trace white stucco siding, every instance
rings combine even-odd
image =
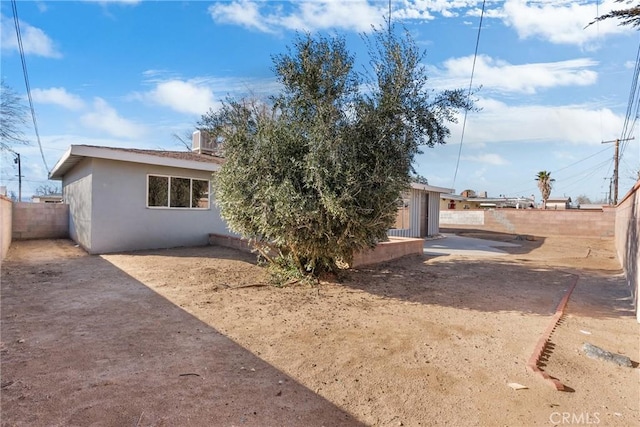
[[[211,180],[211,172],[100,159],[94,159],[93,178],[93,189],[94,197],[92,223],[92,253],[103,253],[134,250],[203,245],[208,244],[208,233],[231,234],[222,220],[212,199],[208,209],[189,209],[147,208],[147,174]]]
[[[408,194],[410,211],[408,228],[400,229],[390,229],[387,234],[390,236],[401,237],[408,237],[417,238],[431,236],[439,234],[439,220],[440,206],[439,208],[440,193],[421,189],[412,188]]]
[[[428,198],[427,207],[428,212],[427,215],[427,225],[426,236],[436,236],[440,233],[439,229],[440,221],[439,222],[440,207],[439,203],[440,199],[440,193],[434,192],[429,192],[425,194]]]
[[[63,190],[63,199],[69,206],[69,233],[72,240],[91,253],[92,241],[92,229],[91,225],[92,207],[92,181],[93,163],[92,159],[84,159],[71,171],[65,176],[62,182]]]

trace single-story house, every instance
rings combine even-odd
[[[210,234],[237,237],[234,233],[230,232],[222,219],[211,195],[211,177],[223,165],[224,159],[211,154],[212,150],[200,148],[198,135],[194,134],[194,152],[185,152],[116,148],[85,145],[72,145],[53,168],[49,179],[62,180],[63,201],[69,205],[69,236],[89,253],[95,254],[146,249],[207,245]],[[390,237],[425,237],[439,234],[439,202],[441,193],[451,193],[452,189],[414,183],[403,197],[395,227],[387,232]]]
[[[117,148],[83,145],[71,145],[50,173],[50,179],[61,180],[64,202],[69,204],[69,236],[88,252],[94,254],[145,249],[206,245],[209,233],[231,235],[213,202],[211,194],[211,179],[214,172],[220,169],[223,159],[211,155],[194,152],[183,152]]]
[[[62,194],[51,194],[49,195],[36,195],[32,196],[32,203],[62,203],[63,199]]]
[[[442,193],[453,193],[453,189],[440,187],[417,183],[412,183],[409,191],[402,195],[398,209],[398,213],[394,227],[388,231],[388,235],[394,237],[408,237],[419,238],[439,235],[440,198]]]
[[[504,196],[498,197],[487,197],[484,192],[481,197],[450,194],[441,194],[440,208],[442,211],[449,210],[466,210],[506,208],[526,209],[535,207],[535,197],[508,197]]]
[[[546,209],[556,210],[561,209],[571,209],[571,201],[572,201],[570,197],[549,197],[546,202]]]

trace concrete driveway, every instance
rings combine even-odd
[[[473,238],[458,236],[451,233],[443,233],[441,238],[425,240],[424,249],[424,254],[429,255],[453,255],[476,256],[501,256],[509,253],[497,248],[514,247],[519,247],[520,245],[504,242]]]

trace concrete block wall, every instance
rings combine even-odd
[[[211,233],[208,237],[208,241],[210,245],[226,247],[235,249],[244,252],[251,253],[253,249],[247,240],[242,239],[238,237]]]
[[[570,210],[509,209],[499,209],[479,211],[446,211],[444,219],[441,215],[441,227],[446,228],[482,230],[521,235],[532,235],[544,237],[553,236],[564,236],[614,238],[615,228],[615,208],[604,207],[602,211]],[[477,219],[479,212],[484,216],[481,220]],[[474,216],[468,219],[467,216]]]
[[[374,249],[360,252],[355,254],[351,266],[353,268],[366,265],[372,265],[396,259],[410,255],[423,255],[424,239],[418,238],[390,237],[389,241],[378,243]]]
[[[424,240],[420,238],[390,237],[389,241],[379,243],[374,249],[361,252],[355,254],[351,267],[375,264],[396,259],[408,255],[423,255],[423,250]],[[237,237],[214,234],[209,234],[209,244],[228,247],[246,252],[251,252],[251,247],[246,240]],[[275,250],[272,255],[276,255]]]
[[[640,299],[639,295],[640,279],[640,180],[635,185],[620,202],[616,209],[615,234],[615,244],[618,257],[624,269],[626,278],[634,299],[637,319],[640,323]]]
[[[14,203],[12,215],[13,216],[12,237],[15,240],[41,239],[56,238],[69,238],[69,206],[65,204],[29,203],[22,202],[20,203]]]
[[[0,195],[0,231],[1,259],[4,260],[12,241],[12,201],[8,198]]]

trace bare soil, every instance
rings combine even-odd
[[[339,281],[324,281],[316,286],[273,287],[253,256],[222,247],[186,248],[90,256],[66,240],[14,242],[1,270],[1,422],[3,426],[354,426],[361,425],[384,426],[496,426],[594,424],[612,426],[640,425],[639,327],[611,240],[564,238],[526,238],[510,235],[465,232],[469,236],[520,243],[507,256],[474,258],[465,256],[409,257],[394,262],[347,271]],[[558,392],[525,366],[564,293],[577,278],[578,283],[561,322],[555,330],[542,369],[566,384],[568,392]],[[581,349],[585,342],[631,357],[634,369],[587,357]],[[514,391],[507,383],[523,384],[528,388]]]

